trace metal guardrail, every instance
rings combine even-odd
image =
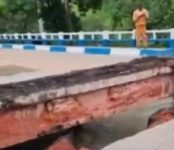
[[[88,45],[87,42],[94,42],[92,41],[98,42],[103,46],[108,46],[113,42],[130,42],[128,43],[132,45],[130,46],[135,46],[135,32],[134,30],[132,31],[106,31],[86,32],[78,32],[66,33],[62,32],[56,33],[26,33],[18,34],[20,33],[8,34],[0,34],[0,43],[19,43],[17,42],[29,43],[40,42],[40,44],[46,45],[50,42],[55,42],[55,45],[67,45],[67,42],[75,42],[74,45]],[[163,41],[168,42],[169,46],[170,47],[174,47],[174,29],[164,29],[162,30],[151,30],[147,31],[149,41],[161,42]]]

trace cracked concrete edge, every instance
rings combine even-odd
[[[101,89],[119,85],[137,81],[153,77],[157,77],[156,76],[168,74],[173,72],[171,68],[169,67],[161,67],[163,68],[158,68],[147,70],[140,72],[134,73],[132,74],[115,77],[110,78],[97,81],[90,82],[82,84],[73,85],[73,86],[66,87],[44,91],[33,93],[27,96],[19,96],[13,100],[13,102],[14,104],[25,105],[44,102],[47,100],[52,100],[52,99],[64,97],[72,95],[86,93],[92,91],[100,90]]]
[[[129,62],[124,63],[126,62],[106,66],[93,68],[85,70],[74,71],[69,73],[33,79],[34,80],[29,80],[22,82],[17,82],[9,84],[4,84],[0,85],[0,89],[2,93],[0,96],[0,108],[9,108],[13,106],[28,105],[32,105],[36,103],[40,103],[60,98],[73,95],[77,95],[106,88],[123,84],[131,83],[137,81],[142,80],[161,75],[169,74],[173,73],[172,68],[166,65],[166,61],[156,58],[149,58],[145,58],[135,59]]]

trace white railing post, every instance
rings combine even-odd
[[[58,35],[59,36],[59,40],[64,40],[64,36],[63,32],[59,32]]]
[[[31,40],[32,39],[31,34],[32,33],[27,33],[27,40]]]
[[[157,37],[156,33],[157,33],[155,30],[152,32],[153,37],[154,41]]]
[[[173,27],[170,31],[170,37],[169,46],[173,51],[174,49],[174,29]]]
[[[120,33],[118,33],[118,39],[121,40],[122,40],[122,34]]]
[[[45,32],[39,33],[26,33],[20,34],[16,33],[12,34],[5,34],[7,33],[1,34],[1,39],[3,39],[7,41],[9,39],[23,40],[23,39],[27,40],[27,42],[34,40],[34,38],[38,39],[38,35],[40,39],[41,37],[42,42],[49,40],[54,40],[56,35],[56,39],[58,43],[59,42],[63,44],[65,44],[65,36],[69,36],[69,40],[74,40],[73,37],[76,36],[77,36],[77,38],[76,43],[79,45],[86,45],[88,41],[87,40],[87,36],[89,36],[91,40],[95,40],[95,38],[96,36],[98,40],[98,36],[100,36],[100,40],[96,42],[102,43],[102,46],[110,45],[110,44],[112,40],[112,35],[118,37],[118,40],[124,40],[124,35],[129,35],[129,38],[131,35],[131,39],[129,39],[128,38],[128,42],[131,40],[135,42],[136,37],[135,30],[131,30],[133,31],[101,31],[87,32],[79,31],[81,32],[66,33],[62,32],[56,33],[43,33]],[[170,39],[168,40],[170,47],[172,47],[174,50],[174,29],[163,29],[161,30],[152,30],[148,31],[148,35],[150,33],[152,36],[153,40],[160,41],[156,38],[161,38],[157,35],[170,34]],[[167,37],[163,40],[167,40],[169,38]],[[50,39],[47,37],[50,36]],[[127,39],[125,39],[126,42],[127,40]],[[58,40],[57,38],[58,35]]]
[[[7,34],[3,34],[3,38],[6,39],[7,39]]]
[[[43,32],[39,34],[41,38],[41,43],[44,45],[48,44],[47,43],[46,39],[47,37],[45,32]]]
[[[109,32],[107,31],[103,31],[102,35],[102,39],[105,40],[109,40]]]
[[[18,40],[19,39],[18,34],[19,33],[15,33],[14,36],[14,38]]]
[[[136,39],[136,33],[135,29],[133,30],[132,31],[132,38],[133,40]]]
[[[102,37],[103,43],[102,41],[102,46],[109,46],[110,45],[109,38],[109,32],[107,31],[103,31],[102,33]]]
[[[43,32],[41,34],[41,39],[46,39],[46,34],[47,33]]]
[[[80,46],[84,46],[85,44],[85,37],[84,32],[80,31],[78,34],[78,40],[79,38],[78,45]]]
[[[12,34],[8,34],[8,38],[10,41],[11,37]]]
[[[174,39],[174,29],[173,27],[170,31],[170,39]]]
[[[132,46],[135,47],[136,47],[136,30],[134,30],[136,29],[132,30],[132,41],[133,39]]]
[[[91,33],[91,40],[95,40],[95,35],[94,37],[95,33]]]
[[[79,32],[78,34],[79,38],[78,36],[79,40],[84,40],[85,39],[84,36],[84,32]]]
[[[69,35],[69,40],[72,40],[73,39],[73,35],[74,34],[70,33],[69,33],[68,37]]]
[[[58,35],[58,44],[60,45],[64,45],[64,33],[63,32],[59,32]]]

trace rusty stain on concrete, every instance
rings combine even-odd
[[[2,93],[0,97],[1,106],[0,119],[0,148],[3,148],[24,142],[30,140],[36,139],[41,136],[49,134],[53,132],[58,132],[90,121],[122,112],[136,105],[142,105],[145,103],[168,97],[174,94],[174,83],[173,70],[166,65],[165,61],[155,58],[143,58],[134,60],[128,63],[122,63],[118,64],[73,72],[45,77],[28,81],[22,81],[15,83],[0,84],[0,89]]]
[[[163,98],[168,97],[173,94],[174,90],[174,79],[173,75],[163,75],[165,76],[156,77],[148,79],[134,83],[130,83],[123,85],[114,87],[107,89],[100,90],[89,93],[69,97],[65,98],[67,100],[54,100],[49,103],[49,102],[37,105],[29,106],[14,109],[8,112],[2,112],[0,115],[0,127],[1,131],[0,138],[0,147],[6,147],[14,144],[23,142],[28,140],[37,138],[40,134],[46,132],[55,127],[58,126],[57,131],[88,122],[98,118],[105,117],[115,113],[118,113],[126,110],[132,106],[137,105],[137,104],[142,105],[147,102],[150,102],[154,100]],[[171,88],[167,91],[165,90],[169,83]],[[120,95],[117,94],[119,91]]]
[[[172,106],[170,107],[164,108],[159,110],[150,116],[148,123],[148,127],[151,128],[156,126],[167,122],[174,119],[174,107]]]

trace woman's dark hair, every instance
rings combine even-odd
[[[143,4],[141,3],[138,4],[138,9],[141,10],[143,9]]]

